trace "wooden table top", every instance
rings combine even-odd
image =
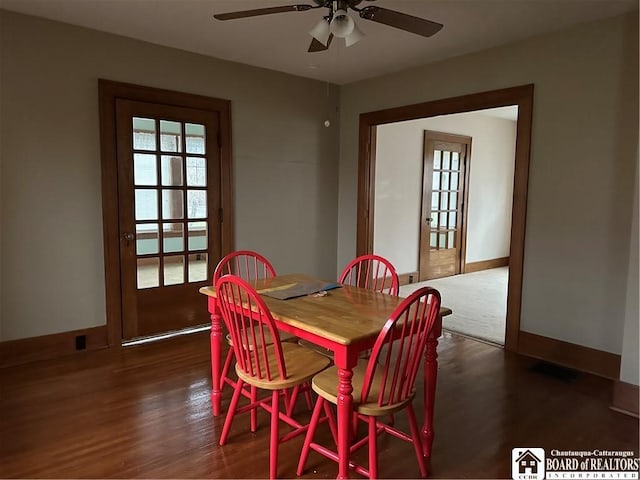
[[[358,287],[344,286],[330,291],[325,297],[304,296],[286,300],[275,299],[265,295],[261,296],[275,319],[292,326],[309,332],[343,345],[347,345],[377,335],[386,321],[397,306],[402,302],[403,298],[376,292]],[[251,282],[256,291],[295,283],[319,280],[314,277],[302,274],[290,274]],[[200,293],[215,298],[215,290],[211,285],[200,288]],[[452,313],[449,308],[441,307],[440,313],[443,317]]]

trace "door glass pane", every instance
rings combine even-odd
[[[456,212],[449,212],[448,226],[452,228],[455,228],[456,226]]]
[[[449,209],[454,210],[458,209],[457,208],[457,196],[458,194],[454,192],[453,192],[449,194]]]
[[[160,123],[161,145],[161,151],[166,152],[182,152],[182,144],[181,123],[171,121],[161,120]]]
[[[149,189],[135,189],[135,220],[157,220],[158,218],[157,191]]]
[[[431,207],[433,208],[437,208],[439,204],[439,192],[433,192],[432,194]]]
[[[441,196],[440,208],[444,210],[448,209],[448,202],[449,194],[447,193],[442,193]]]
[[[189,282],[198,282],[207,280],[207,253],[199,253],[197,254],[192,254],[188,256],[189,260]]]
[[[187,192],[188,214],[188,218],[206,218],[207,214],[206,191],[200,190],[188,190]]]
[[[451,168],[453,170],[458,170],[459,168],[459,154],[458,152],[454,152],[452,153]]]
[[[451,168],[450,161],[450,152],[448,151],[444,151],[443,154],[443,164],[442,168],[446,170],[450,169]]]
[[[173,285],[180,284],[184,283],[184,256],[164,256],[164,285]]]
[[[436,169],[440,169],[441,167],[441,151],[439,150],[434,150],[434,159],[433,168]]]
[[[444,249],[448,248],[447,243],[446,245],[447,235],[446,233],[440,233],[439,236],[439,249]]]
[[[156,124],[154,119],[135,117],[133,117],[133,148],[137,150],[156,150]]]
[[[439,221],[440,219],[439,225],[442,227],[446,227],[447,225],[447,215],[445,212],[441,212],[439,216]]]
[[[156,156],[152,154],[146,154],[134,153],[134,184],[139,185],[152,186],[157,185]]]
[[[449,172],[442,172],[442,176],[441,187],[442,190],[448,190],[450,189],[449,178]]]
[[[186,144],[186,152],[189,153],[201,154],[205,154],[205,129],[204,125],[196,124],[190,124],[185,124]]]
[[[432,212],[431,213],[431,220],[430,227],[433,228],[437,228],[438,224],[438,213],[434,211]]]
[[[438,171],[434,171],[433,174],[432,190],[439,190],[440,188],[440,172]]]
[[[162,186],[183,186],[183,180],[182,157],[163,155],[161,158],[162,182]]]
[[[184,228],[182,223],[165,223],[163,227],[163,253],[179,252],[184,250]]]
[[[162,218],[166,220],[169,219],[182,219],[184,215],[183,195],[181,190],[176,190],[162,189]]]
[[[448,247],[450,248],[454,248],[456,247],[455,242],[455,231],[452,231],[448,232]]]
[[[188,222],[188,250],[207,250],[207,222]]]
[[[159,250],[159,232],[157,223],[151,224],[136,224],[136,254],[138,255],[157,254]]]
[[[206,186],[206,163],[205,158],[199,157],[187,157],[187,164],[186,168],[187,184],[189,186]]]
[[[430,248],[433,249],[437,249],[437,234],[438,233],[432,232],[430,234]]]
[[[141,258],[137,259],[137,288],[140,289],[159,287],[159,260],[156,256],[155,258]]]
[[[451,172],[451,188],[452,190],[456,190],[459,188],[458,183],[459,175],[457,172],[453,172],[452,174]]]

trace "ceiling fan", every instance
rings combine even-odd
[[[355,11],[361,18],[383,24],[425,37],[429,37],[435,34],[443,28],[442,24],[429,20],[381,7],[370,5],[361,8],[357,7],[364,1],[371,2],[376,0],[312,0],[315,5],[303,4],[279,6],[217,14],[213,17],[219,20],[228,20],[280,13],[305,11],[325,8],[329,11],[309,32],[313,39],[307,52],[314,52],[323,51],[328,49],[334,37],[344,38],[347,47],[352,45],[361,39],[364,34],[348,14],[349,9]]]

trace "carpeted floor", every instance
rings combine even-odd
[[[443,319],[443,326],[446,330],[498,344],[503,346],[505,334],[506,309],[508,274],[508,266],[494,269],[448,277],[411,284],[400,287],[400,296],[405,297],[422,286],[427,285],[434,287],[440,292],[442,299],[442,304],[452,309],[453,314]]]

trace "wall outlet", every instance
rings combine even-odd
[[[86,348],[86,335],[79,335],[75,337],[75,347],[76,351],[85,350]]]

